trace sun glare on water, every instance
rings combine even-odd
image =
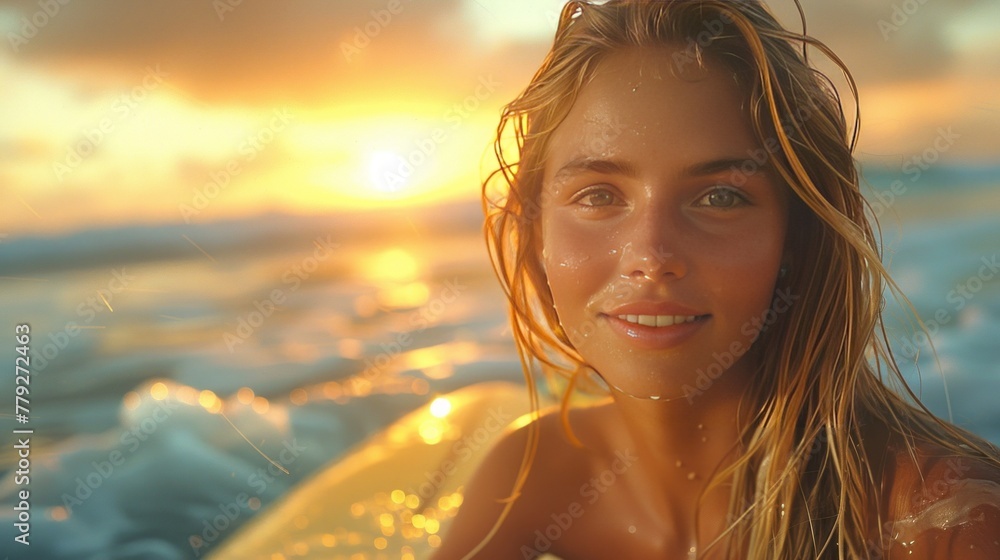
[[[415,256],[401,248],[391,248],[377,253],[359,261],[359,272],[370,283],[379,289],[370,303],[387,309],[416,308],[426,303],[430,295],[430,288],[422,278],[425,273]]]

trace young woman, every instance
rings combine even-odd
[[[784,30],[758,0],[611,1],[599,5],[573,0],[565,6],[551,52],[525,91],[506,107],[496,140],[500,168],[484,186],[489,247],[512,309],[512,319],[534,403],[534,370],[567,381],[561,413],[545,414],[498,442],[467,487],[464,503],[435,558],[534,558],[548,553],[568,560],[620,558],[871,558],[1000,559],[1000,453],[988,443],[933,416],[916,399],[899,376],[880,321],[884,287],[896,290],[886,273],[859,188],[849,128],[834,88],[806,60],[809,49],[839,60],[816,40]],[[605,385],[610,397],[585,407],[568,407],[573,388],[595,380]]]

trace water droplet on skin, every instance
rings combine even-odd
[[[560,267],[567,268],[575,269],[579,267],[590,259],[590,255],[570,255],[563,259],[559,264]]]
[[[636,532],[636,528],[634,525],[630,525],[628,529],[628,531],[630,534],[634,534]]]

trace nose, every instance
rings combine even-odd
[[[680,242],[680,233],[670,220],[656,212],[644,212],[632,221],[632,227],[622,233],[621,238],[624,242],[621,249],[620,270],[622,277],[637,280],[655,281],[666,278],[681,278],[687,274],[687,266],[685,260],[678,254]]]

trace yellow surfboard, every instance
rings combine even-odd
[[[462,503],[464,485],[497,438],[507,430],[526,424],[531,418],[526,387],[500,381],[472,386],[434,399],[431,403],[407,415],[298,486],[276,504],[259,515],[206,556],[209,560],[374,559],[424,559],[441,543],[441,536]]]

